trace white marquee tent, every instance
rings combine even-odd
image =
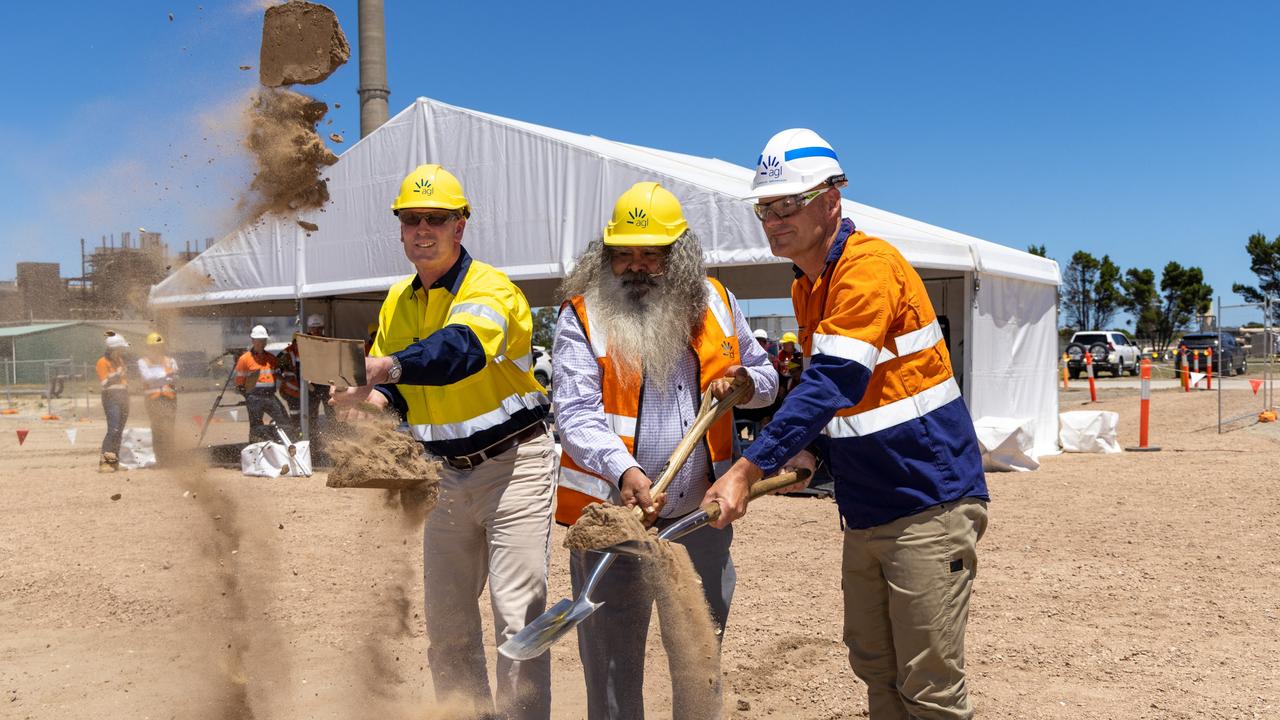
[[[500,268],[520,285],[534,306],[557,304],[553,289],[588,242],[598,236],[618,194],[639,180],[657,180],[680,198],[692,228],[702,241],[708,266],[740,299],[789,297],[790,265],[774,257],[745,196],[754,171],[723,161],[646,148],[530,124],[420,98],[373,133],[356,143],[326,172],[332,201],[322,210],[306,211],[295,217],[266,216],[229,234],[151,291],[152,307],[200,312],[292,315],[302,301],[310,313],[327,309],[339,333],[358,338],[390,283],[412,272],[400,249],[397,223],[388,208],[402,178],[417,165],[432,161],[446,166],[462,180],[474,211],[464,243],[473,255]],[[1056,359],[1056,289],[1061,277],[1053,261],[847,200],[844,211],[862,230],[893,243],[923,276],[937,311],[949,321],[953,361],[973,416],[1035,418],[1035,453],[1055,453],[1057,426]],[[319,225],[309,233],[297,221]]]

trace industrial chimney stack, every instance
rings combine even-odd
[[[388,102],[389,90],[387,83],[384,10],[382,0],[359,0],[358,5],[359,58],[360,84],[358,91],[360,106],[361,138],[365,137],[386,122],[389,118]]]

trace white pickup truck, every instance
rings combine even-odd
[[[1140,352],[1138,347],[1121,332],[1113,331],[1081,331],[1074,334],[1066,349],[1069,374],[1072,379],[1078,379],[1085,371],[1085,352],[1092,354],[1095,376],[1104,371],[1108,371],[1116,378],[1126,371],[1133,376],[1138,375],[1140,364]]]

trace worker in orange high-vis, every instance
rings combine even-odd
[[[264,422],[264,417],[269,415],[274,423],[291,431],[289,416],[276,394],[279,380],[279,363],[276,357],[265,350],[269,335],[264,325],[257,325],[250,331],[251,348],[242,354],[237,361],[235,372],[235,384],[244,397],[249,421],[249,442],[279,439]]]
[[[136,361],[145,396],[145,404],[152,432],[152,444],[157,466],[166,465],[175,459],[173,432],[177,406],[176,389],[178,370],[177,362],[166,354],[166,341],[159,332],[151,332],[146,339],[146,354]]]
[[[102,443],[99,467],[100,472],[110,473],[118,470],[120,445],[123,431],[129,416],[129,400],[125,353],[130,346],[124,337],[108,330],[106,334],[104,355],[96,362],[96,372],[101,386],[101,400],[107,425],[107,430]]]
[[[650,487],[695,419],[705,389],[723,397],[735,377],[749,378],[755,390],[744,406],[767,406],[775,396],[777,375],[764,348],[758,343],[731,293],[706,275],[701,244],[689,229],[677,197],[656,182],[640,182],[621,195],[600,240],[590,243],[562,287],[564,298],[552,351],[556,420],[563,448],[557,493],[556,521],[565,525],[575,522],[586,503],[605,502],[649,509],[648,518],[660,528],[695,510],[714,477],[725,471],[732,461],[734,428],[732,412],[721,417],[682,466],[663,495],[651,496]],[[588,719],[642,718],[645,647],[653,602],[643,577],[644,560],[620,555],[591,595],[604,605],[578,626],[578,646],[586,678]],[[705,527],[677,540],[687,549],[717,628],[724,630],[737,578],[730,554],[733,530]],[[712,687],[678,667],[671,667],[674,718],[716,717],[722,704],[718,682]],[[577,595],[595,563],[596,554],[575,550],[570,553],[571,584]]]
[[[973,716],[965,674],[964,641],[970,594],[977,563],[976,546],[986,527],[988,494],[976,434],[956,380],[940,326],[921,278],[893,245],[858,231],[843,215],[840,190],[848,181],[831,146],[810,129],[792,129],[776,134],[761,152],[750,196],[774,255],[791,259],[797,269],[792,294],[805,368],[773,418],[736,464],[711,488],[705,499],[722,505],[721,527],[746,513],[749,484],[785,466],[813,466],[819,457],[828,464],[843,525],[844,638],[853,672],[867,684],[870,719],[965,719]]]

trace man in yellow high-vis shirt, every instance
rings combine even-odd
[[[532,316],[525,297],[500,270],[472,258],[461,245],[471,207],[457,178],[438,165],[422,165],[407,176],[391,209],[399,218],[403,250],[418,272],[392,286],[384,301],[366,369],[370,386],[353,389],[334,400],[347,407],[362,400],[400,412],[415,437],[444,461],[438,505],[428,519],[424,535],[425,607],[430,666],[438,700],[473,704],[476,714],[493,713],[477,599],[488,582],[498,643],[508,640],[545,609],[556,453],[545,423],[550,401],[532,374]],[[496,699],[499,717],[548,718],[550,714],[550,660],[547,654],[531,661],[514,661],[498,655]]]

